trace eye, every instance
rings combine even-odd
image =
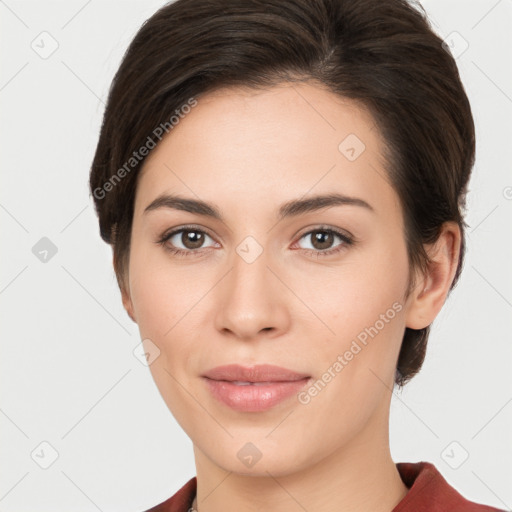
[[[300,240],[310,238],[312,249],[306,248],[307,251],[317,256],[323,256],[333,254],[343,250],[354,243],[353,238],[349,235],[341,232],[332,228],[322,227],[316,228],[318,229],[311,230],[301,236]],[[337,237],[342,242],[333,248],[331,247]]]
[[[205,231],[194,226],[185,226],[165,233],[156,241],[167,250],[177,256],[189,256],[198,255],[206,247],[203,247],[206,238],[213,240]],[[325,256],[340,252],[354,243],[354,239],[349,235],[335,229],[326,227],[319,227],[302,235],[299,240],[305,239],[309,238],[312,242],[312,249],[304,248],[307,252],[315,256]],[[332,249],[331,247],[337,237],[341,242]]]
[[[165,249],[179,256],[189,256],[201,252],[202,247],[205,242],[205,238],[213,239],[204,231],[193,226],[185,226],[163,234],[157,242],[158,243],[165,247]]]

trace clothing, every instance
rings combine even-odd
[[[452,487],[448,483],[432,463],[422,461],[415,463],[395,463],[402,480],[409,490],[406,495],[391,512],[505,512],[504,510],[468,501]],[[164,502],[145,512],[188,512],[195,497],[197,486],[197,480],[194,476],[179,490],[171,497]]]

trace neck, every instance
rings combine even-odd
[[[319,512],[326,512],[335,509],[341,512],[359,512],[371,510],[375,512],[390,512],[404,497],[409,489],[404,485],[390,453],[387,423],[387,416],[384,428],[377,429],[383,435],[375,436],[376,426],[368,424],[359,434],[348,443],[321,460],[299,471],[295,471],[274,477],[271,470],[257,476],[243,475],[222,469],[194,445],[197,475],[197,499],[194,503],[194,509],[200,512],[229,512],[270,510],[269,503],[273,512],[286,512],[308,510]]]

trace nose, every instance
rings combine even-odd
[[[232,268],[219,284],[216,299],[216,316],[215,321],[217,330],[225,335],[229,334],[238,339],[248,341],[262,336],[269,337],[276,337],[289,329],[290,319],[290,309],[287,303],[292,295],[283,283],[286,279],[281,273],[277,264],[271,262],[265,250],[253,261],[242,256],[237,253],[234,254]]]

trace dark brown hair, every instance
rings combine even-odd
[[[167,134],[190,100],[219,88],[234,86],[265,89],[283,82],[313,81],[342,97],[354,99],[371,113],[386,144],[387,174],[401,201],[410,268],[427,271],[428,257],[423,245],[435,242],[445,221],[455,221],[461,227],[462,239],[459,262],[452,288],[459,278],[465,251],[463,214],[467,185],[474,161],[475,132],[471,109],[453,57],[433,30],[421,5],[403,0],[178,0],[164,6],[143,24],[127,50],[110,88],[99,139],[90,174],[90,189],[94,199],[102,238],[113,246],[115,271],[120,288],[125,288],[137,176],[144,159],[137,149],[155,146],[163,127]],[[400,387],[419,371],[425,356],[429,327],[420,330],[406,329],[397,363],[396,382]]]

